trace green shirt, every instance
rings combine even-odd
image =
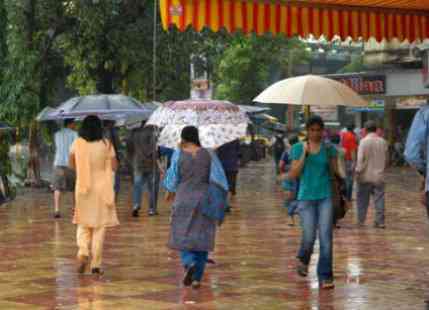
[[[299,184],[298,200],[317,200],[329,198],[331,197],[330,165],[329,164],[330,160],[336,156],[336,151],[334,147],[322,143],[320,150],[317,154],[309,154],[306,159],[299,179]],[[291,160],[300,160],[303,150],[303,143],[296,143],[291,150]]]

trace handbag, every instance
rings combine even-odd
[[[331,179],[332,202],[333,208],[333,218],[334,218],[333,222],[336,223],[340,219],[344,218],[348,209],[348,204],[345,198],[345,180],[336,174],[334,169],[329,158],[329,168]],[[330,145],[326,146],[325,144],[325,151],[328,152],[328,147],[334,147]]]
[[[214,182],[210,182],[208,188],[207,195],[206,193],[206,198],[203,202],[201,207],[201,211],[203,215],[212,220],[218,221],[222,223],[224,219],[226,206],[227,206],[227,192],[222,188]]]
[[[224,221],[225,211],[227,207],[227,196],[228,192],[219,184],[210,180],[206,196],[202,203],[201,207],[201,211],[203,215],[212,220],[217,221],[221,224]],[[209,151],[210,155],[211,155],[212,163],[215,161],[214,154]],[[213,173],[212,169],[213,165],[211,165],[211,169],[210,174]]]

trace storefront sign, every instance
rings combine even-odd
[[[311,113],[314,114],[318,115],[326,122],[334,122],[338,121],[338,111],[337,107],[316,106],[311,106]]]
[[[343,75],[341,76],[326,76],[328,77],[344,84],[345,84],[351,88],[356,92],[361,95],[365,95],[384,94],[386,93],[386,79],[384,75]]]
[[[383,112],[385,103],[384,99],[375,99],[370,101],[367,107],[361,107],[357,108],[349,107],[346,109],[346,113],[351,114],[355,112]]]
[[[423,54],[422,61],[423,59],[423,64],[422,75],[423,83],[425,88],[429,88],[429,49],[426,49]]]
[[[398,99],[396,102],[395,108],[400,110],[403,109],[418,109],[425,104],[426,104],[427,100],[428,99],[423,98],[411,97],[410,98],[402,99]]]

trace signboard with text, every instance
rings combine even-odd
[[[360,95],[367,95],[386,94],[386,77],[383,75],[337,75],[335,76],[327,76],[327,77],[347,85]]]

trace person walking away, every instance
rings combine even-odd
[[[272,144],[272,152],[275,165],[276,173],[278,175],[280,174],[279,165],[280,160],[283,153],[286,149],[286,145],[284,141],[283,136],[279,134],[276,134],[274,138],[274,140]]]
[[[428,218],[429,220],[429,181],[427,177],[429,168],[429,145],[428,141],[429,135],[429,100],[427,104],[420,108],[414,118],[406,140],[404,155],[406,161],[417,170],[422,178],[421,194],[421,202],[426,208]]]
[[[351,124],[347,126],[347,132],[342,133],[341,140],[341,145],[345,152],[344,158],[345,162],[346,176],[346,196],[348,201],[352,201],[354,178],[354,171],[356,163],[358,145],[358,141],[355,133],[354,132],[354,126],[355,125]]]
[[[240,143],[238,139],[233,141],[225,144],[221,146],[217,149],[217,155],[223,167],[228,183],[230,195],[235,198],[236,194],[237,177],[239,170],[240,147]],[[231,207],[229,203],[226,212],[230,212]]]
[[[279,166],[281,174],[282,186],[285,192],[285,198],[284,205],[288,211],[288,220],[289,218],[288,226],[295,226],[295,216],[297,212],[298,204],[297,196],[299,189],[299,180],[289,179],[287,178],[287,174],[289,171],[291,166],[291,162],[290,155],[291,157],[290,150],[284,152],[280,161]],[[289,140],[291,147],[299,142],[298,136],[292,136]]]
[[[292,165],[287,177],[293,179],[299,179],[299,186],[298,199],[299,203],[298,212],[300,217],[302,230],[302,239],[300,248],[297,257],[297,271],[300,276],[307,276],[308,272],[308,268],[312,255],[317,233],[318,230],[319,234],[320,254],[317,269],[317,274],[319,281],[319,287],[322,289],[329,289],[334,287],[332,250],[333,228],[333,212],[331,186],[331,171],[336,174],[336,150],[331,146],[322,142],[324,123],[321,117],[315,115],[310,117],[306,124],[307,136],[307,142],[298,143],[293,146],[291,152]]]
[[[75,174],[69,167],[69,154],[71,146],[78,136],[77,132],[75,130],[75,124],[74,119],[65,119],[63,128],[55,133],[54,139],[56,152],[55,151],[53,185],[54,195],[54,218],[61,218],[60,207],[60,199],[63,192],[70,191],[70,192],[74,191],[75,183]]]
[[[107,228],[119,225],[116,210],[113,185],[114,179],[114,173],[118,166],[118,164],[113,146],[109,141],[103,138],[102,121],[96,116],[87,116],[83,121],[82,125],[79,132],[79,138],[75,140],[70,151],[70,167],[76,171],[76,179],[75,197],[76,205],[73,219],[73,223],[77,225],[77,244],[79,249],[77,254],[78,264],[78,273],[84,273],[89,262],[92,274],[99,275],[103,274],[101,267],[102,259],[103,245]]]
[[[342,147],[340,145],[341,140],[340,135],[336,134],[331,137],[331,144],[335,147],[337,155],[337,175],[331,175],[332,187],[332,196],[334,212],[334,227],[339,229],[338,220],[344,218],[347,211],[350,207],[351,202],[348,198],[347,194],[346,175],[346,164],[345,160],[346,150]]]
[[[388,162],[387,158],[388,148],[387,142],[376,134],[377,127],[375,121],[368,121],[365,125],[367,135],[361,141],[359,145],[356,168],[357,190],[357,218],[359,226],[363,226],[365,222],[371,194],[373,196],[375,209],[376,213],[374,225],[375,228],[385,228],[385,188],[384,173]]]
[[[8,134],[4,131],[0,131],[0,168],[1,188],[1,193],[2,197],[0,204],[10,201],[14,198],[14,191],[11,186],[9,182],[8,176],[12,175],[12,165],[9,156],[10,146],[10,142]]]
[[[215,153],[210,154],[208,150],[201,147],[199,138],[198,129],[192,126],[187,126],[181,132],[181,142],[179,150],[175,150],[170,168],[168,170],[163,184],[167,191],[166,201],[173,201],[172,210],[170,235],[168,245],[171,249],[180,251],[180,256],[185,272],[183,280],[183,285],[199,289],[208,259],[208,252],[214,251],[217,221],[205,215],[202,211],[210,199],[203,199],[209,195],[209,183],[214,182],[226,193],[228,189],[228,184],[221,164]]]
[[[133,130],[129,138],[128,145],[128,155],[133,167],[133,206],[132,217],[138,217],[141,206],[142,195],[144,186],[147,185],[147,190],[149,194],[149,216],[158,215],[157,208],[160,174],[162,172],[160,162],[159,163],[160,153],[157,145],[156,128],[153,126],[146,126],[142,123],[141,127]]]
[[[120,154],[119,150],[120,146],[120,141],[117,128],[115,128],[115,121],[109,120],[105,120],[104,122],[103,120],[104,138],[106,139],[111,143],[114,149],[116,155],[116,159],[118,162],[118,168],[116,172],[115,173],[114,185],[115,201],[117,201],[120,189],[120,173],[119,169],[120,165]]]

